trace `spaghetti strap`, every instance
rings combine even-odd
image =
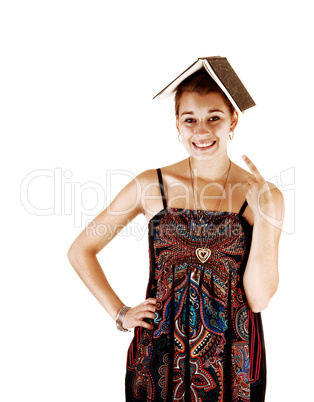
[[[239,216],[242,216],[245,210],[248,205],[247,200],[245,200],[239,212]]]
[[[164,186],[163,183],[162,176],[160,168],[157,168],[158,177],[160,188],[163,204],[164,210],[167,206],[165,192]]]

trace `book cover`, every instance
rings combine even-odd
[[[176,78],[153,98],[154,99],[158,98],[163,99],[174,93],[178,85],[188,77],[203,67],[215,82],[217,83],[236,109],[241,112],[256,105],[254,101],[238,76],[233,69],[228,61],[225,57],[216,56],[212,57],[200,58]]]

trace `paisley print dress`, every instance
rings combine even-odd
[[[134,337],[130,345],[127,358],[126,383],[126,401],[203,402],[241,402],[248,401],[261,402],[265,400],[266,378],[266,361],[261,314],[252,312],[248,306],[243,288],[242,279],[250,248],[252,231],[242,215],[247,205],[245,201],[239,213],[168,208],[160,169],[157,170],[164,208],[150,220],[148,226],[150,269],[150,275],[146,297],[156,297],[157,301],[155,319],[150,321],[154,326],[153,332],[138,326],[134,331]],[[197,258],[195,250],[207,243],[212,255],[203,263]]]

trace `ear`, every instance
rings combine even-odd
[[[231,116],[231,122],[230,131],[234,131],[238,123],[239,118],[239,114],[238,111],[234,110],[233,114]]]
[[[176,116],[176,127],[178,131],[179,132],[180,132],[179,127],[179,118],[180,117]]]

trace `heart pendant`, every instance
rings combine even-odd
[[[209,258],[211,254],[211,250],[207,248],[197,248],[196,251],[196,255],[199,260],[203,263],[205,263]]]

